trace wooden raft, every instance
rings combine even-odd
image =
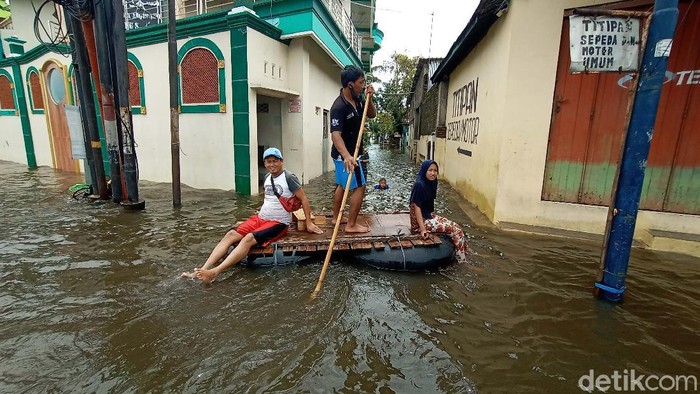
[[[405,212],[400,213],[360,214],[358,218],[358,223],[370,226],[370,233],[344,233],[345,224],[341,225],[334,247],[334,251],[367,251],[373,249],[383,250],[387,246],[393,249],[400,248],[429,247],[441,244],[442,240],[436,234],[431,234],[430,239],[423,239],[419,235],[410,233],[410,223],[409,214]],[[292,223],[286,235],[274,243],[266,247],[256,247],[250,250],[249,256],[271,255],[277,248],[282,250],[286,254],[306,255],[324,253],[328,250],[334,227],[331,215],[317,215],[313,221],[325,232],[321,234],[312,234],[298,229],[296,222]]]

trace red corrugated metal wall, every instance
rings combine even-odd
[[[570,74],[568,16],[563,23],[549,142],[542,196],[544,200],[603,205],[609,204],[612,185],[620,153],[620,140],[622,136],[629,96],[629,81],[624,73]],[[683,213],[700,214],[700,118],[700,47],[700,4],[682,0],[679,6],[679,19],[668,67],[673,76],[663,87],[645,178],[640,208]]]

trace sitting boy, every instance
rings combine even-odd
[[[292,219],[291,213],[286,211],[280,202],[273,188],[273,183],[278,195],[289,198],[295,196],[301,200],[303,211],[305,215],[307,232],[319,234],[323,232],[312,220],[310,204],[296,176],[285,172],[283,168],[283,158],[279,149],[271,147],[266,150],[263,155],[265,167],[270,172],[263,183],[265,198],[259,213],[253,215],[235,229],[229,230],[213,250],[209,257],[201,268],[195,268],[193,272],[183,272],[181,276],[188,278],[196,278],[205,283],[210,283],[223,271],[239,262],[246,257],[252,247],[256,245],[268,244],[282,237],[287,231]],[[217,262],[225,256],[230,246],[238,244],[219,266],[213,267]]]

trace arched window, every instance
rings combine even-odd
[[[178,59],[179,65],[178,80],[180,112],[185,113],[213,113],[226,112],[225,96],[224,59],[220,49],[211,41],[204,38],[195,38],[186,43],[178,52]]]
[[[128,61],[127,63],[129,79],[129,99],[133,114],[146,114],[146,109],[144,85],[143,68],[137,57],[131,53],[128,53]]]
[[[27,85],[31,112],[34,114],[43,114],[45,111],[44,103],[38,70],[34,66],[28,68],[27,75]]]
[[[0,69],[0,115],[19,115],[17,108],[16,97],[12,78],[9,72]]]

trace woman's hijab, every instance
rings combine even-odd
[[[427,175],[427,171],[432,164],[438,165],[434,160],[425,160],[422,164],[417,176],[410,196],[409,203],[416,203],[421,209],[424,218],[430,218],[430,214],[434,212],[434,201],[436,197],[438,183],[437,179],[433,181],[428,180]]]

